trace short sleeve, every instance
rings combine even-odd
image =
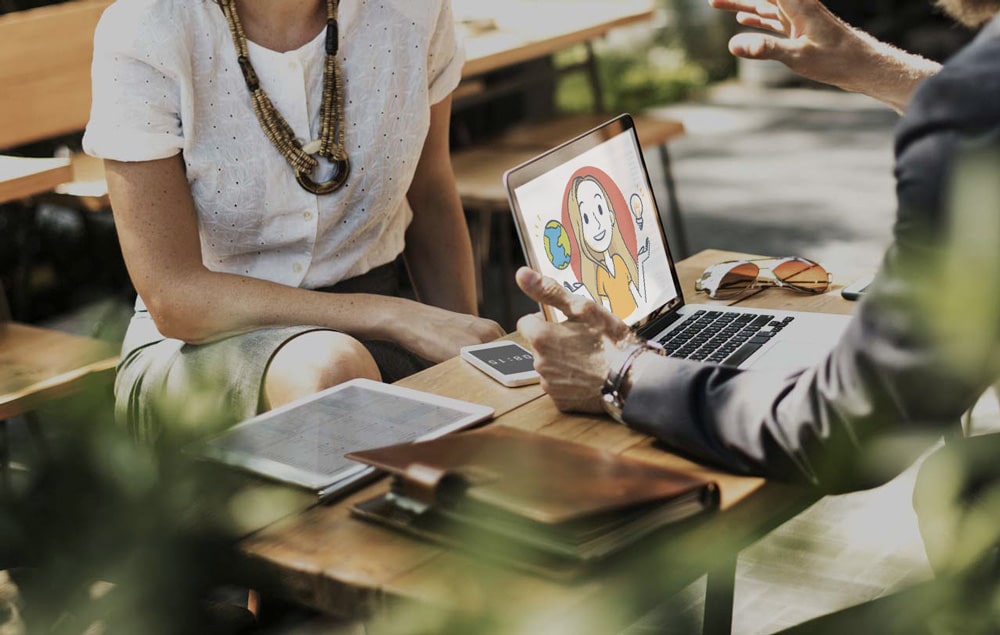
[[[96,30],[92,76],[92,108],[83,141],[84,151],[95,157],[123,161],[143,161],[165,158],[177,154],[182,148],[180,65],[177,49],[184,44],[172,35],[177,32],[169,20],[155,20],[155,12],[144,12],[147,2],[119,2],[107,9]]]
[[[436,104],[452,93],[459,83],[464,62],[464,50],[459,45],[451,0],[442,0],[441,7],[435,29],[432,35],[428,55],[429,96],[431,104]]]

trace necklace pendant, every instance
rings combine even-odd
[[[329,180],[322,183],[316,183],[312,178],[310,174],[303,172],[296,172],[296,179],[299,185],[307,191],[316,195],[324,195],[329,194],[341,188],[346,181],[350,170],[350,161],[346,158],[333,160],[335,171],[333,175]]]

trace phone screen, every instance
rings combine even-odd
[[[505,375],[511,375],[533,371],[534,358],[530,352],[514,343],[500,346],[470,350],[466,352]]]

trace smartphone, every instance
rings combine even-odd
[[[843,288],[841,294],[844,299],[851,300],[859,300],[867,288],[872,282],[874,278],[874,274],[872,274],[858,279]]]
[[[539,382],[540,378],[533,366],[535,358],[531,352],[519,344],[508,341],[498,341],[489,343],[462,347],[459,352],[462,358],[495,380],[506,386],[513,387],[531,384]]]

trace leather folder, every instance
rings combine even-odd
[[[476,431],[456,434],[425,442],[392,446],[348,454],[349,458],[392,474],[390,492],[352,506],[353,514],[445,545],[462,547],[524,567],[564,577],[610,555],[661,528],[718,507],[718,488],[713,482],[583,445],[499,425]]]

